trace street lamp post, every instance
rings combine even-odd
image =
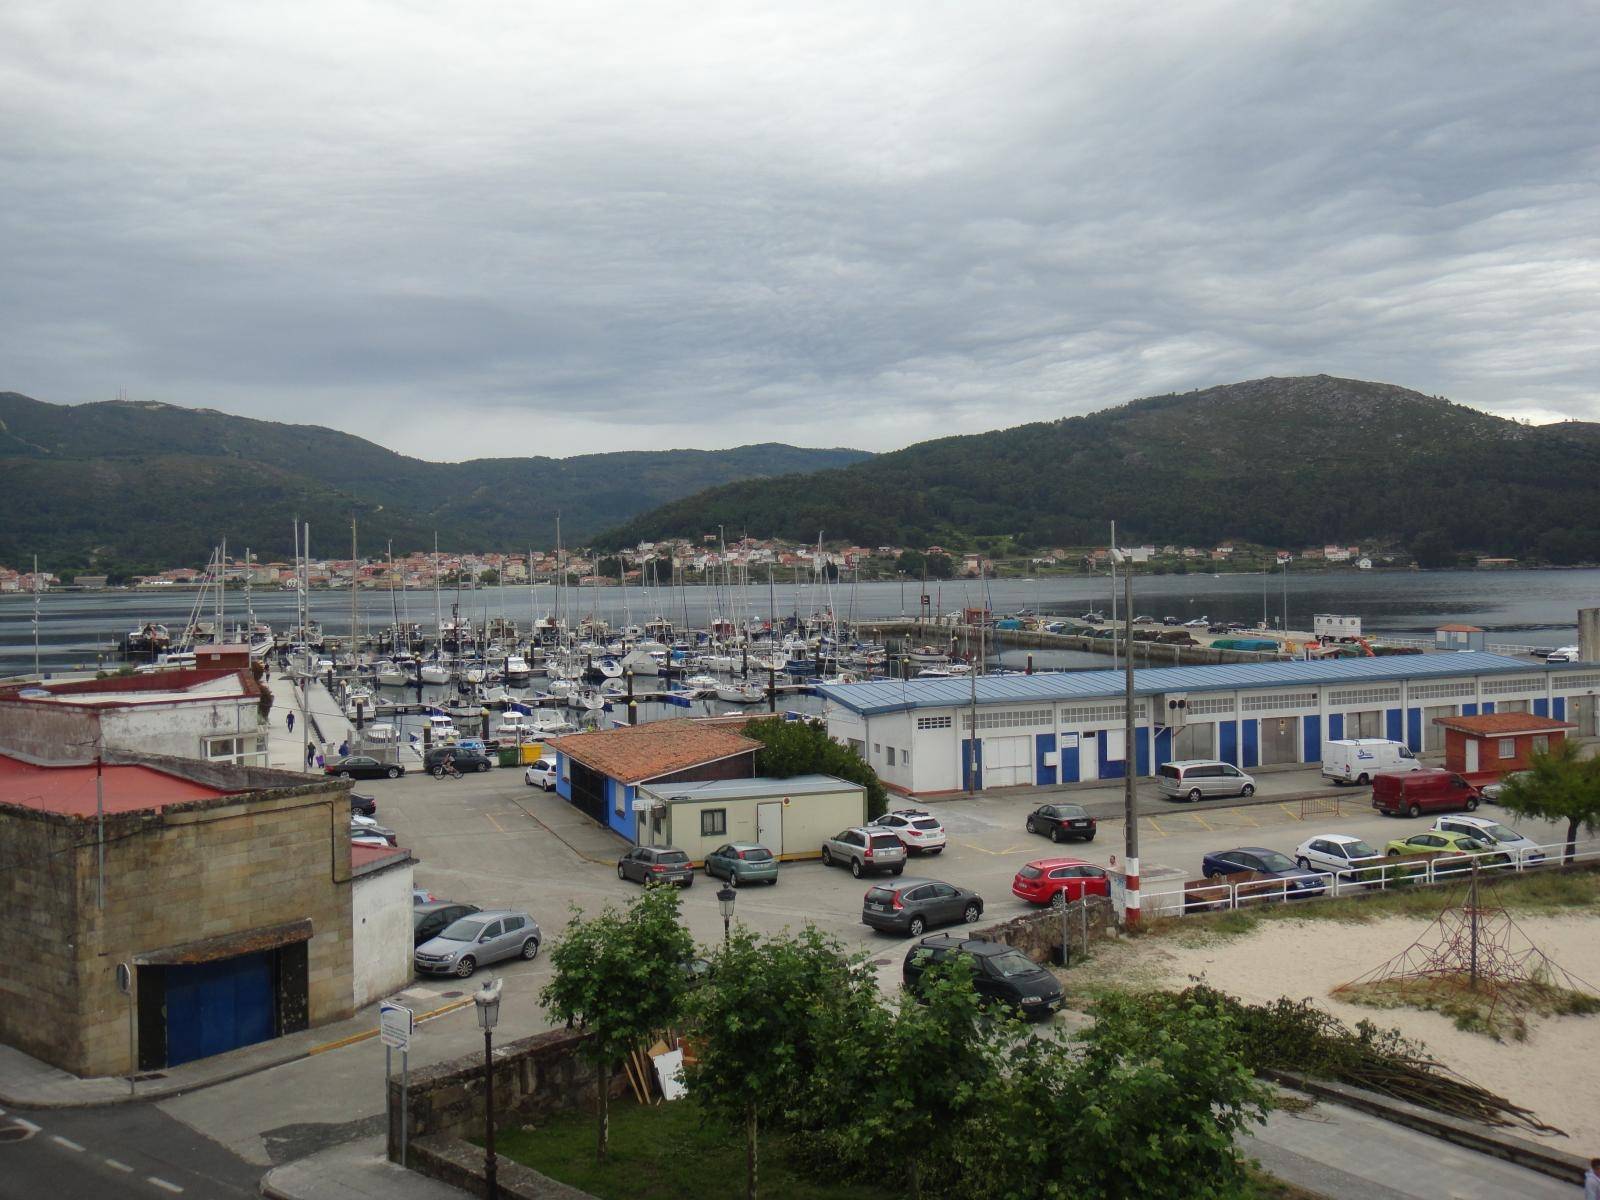
[[[484,1034],[485,1058],[485,1167],[486,1195],[489,1200],[498,1200],[497,1169],[495,1146],[494,1098],[492,1052],[492,1032],[498,1021],[502,987],[502,981],[497,978],[485,983],[473,998],[480,1026]]]
[[[720,912],[724,922],[725,946],[729,943],[731,936],[731,921],[734,913],[737,892],[729,883],[725,883],[721,889],[716,893]]]
[[[1124,567],[1125,660],[1124,664],[1125,736],[1125,848],[1126,904],[1125,923],[1129,929],[1137,929],[1140,924],[1141,913],[1139,879],[1139,843],[1138,836],[1137,755],[1135,711],[1134,664],[1132,649],[1133,621],[1133,592],[1131,563],[1123,552],[1113,548],[1111,552],[1113,563],[1121,561]]]

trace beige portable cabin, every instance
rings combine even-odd
[[[670,845],[685,851],[697,865],[715,848],[727,842],[754,842],[766,846],[776,857],[786,860],[818,857],[823,841],[842,830],[866,822],[866,789],[861,785],[818,773],[782,779],[761,777],[640,786],[636,805],[640,805],[637,841],[641,845]]]

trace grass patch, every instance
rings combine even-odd
[[[1279,920],[1330,921],[1348,923],[1364,923],[1396,916],[1435,916],[1453,899],[1466,891],[1465,877],[1460,882],[1430,887],[1407,885],[1324,900],[1263,902],[1219,913],[1160,918],[1147,922],[1146,935],[1172,937],[1188,946],[1250,933],[1264,922]],[[1589,870],[1533,870],[1517,874],[1479,879],[1485,902],[1522,915],[1555,915],[1588,909],[1600,910],[1600,872]]]
[[[1600,1012],[1600,997],[1559,985],[1543,977],[1493,987],[1482,982],[1474,989],[1465,974],[1379,980],[1343,986],[1335,991],[1338,998],[1355,1004],[1382,1009],[1406,1007],[1437,1012],[1451,1019],[1459,1030],[1484,1034],[1497,1040],[1526,1041],[1529,1016],[1581,1015]]]
[[[655,1107],[613,1102],[610,1112],[609,1157],[604,1167],[595,1163],[596,1119],[591,1112],[568,1113],[534,1129],[503,1133],[497,1137],[497,1152],[604,1200],[703,1200],[707,1195],[743,1196],[745,1149],[743,1135],[707,1118],[692,1100],[685,1099]],[[810,1178],[784,1161],[780,1136],[765,1136],[761,1140],[759,1168],[761,1195],[796,1200],[875,1200],[902,1194],[879,1181],[869,1186]]]

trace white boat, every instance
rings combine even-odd
[[[537,730],[531,718],[517,712],[507,712],[493,725],[491,736],[502,741],[519,742],[537,737]]]
[[[423,664],[420,668],[419,675],[420,681],[424,684],[437,685],[449,683],[451,678],[450,668],[446,662],[436,661]]]
[[[475,699],[482,704],[504,704],[515,698],[505,686],[496,684],[484,684],[478,686],[475,692]]]
[[[714,693],[719,684],[719,680],[714,676],[706,674],[699,674],[685,678],[683,682],[684,689],[698,695]]]
[[[484,682],[487,677],[488,671],[486,664],[479,662],[475,662],[468,665],[464,670],[462,678],[467,684],[479,684]]]
[[[586,712],[600,712],[607,701],[597,690],[586,688],[576,689],[568,693],[565,701],[569,707]]]
[[[596,670],[607,679],[616,679],[621,677],[623,673],[623,668],[620,661],[609,656],[597,660],[594,664]]]
[[[627,687],[626,683],[619,679],[606,679],[600,686],[601,694],[608,697],[620,697],[626,695]]]
[[[715,689],[718,699],[728,703],[743,704],[759,703],[766,698],[765,688],[755,684],[718,684]]]
[[[538,736],[544,737],[577,732],[577,727],[562,717],[558,711],[551,709],[539,709],[532,718],[532,728]]]
[[[652,652],[636,648],[623,657],[620,664],[621,668],[624,672],[631,670],[636,676],[655,676],[659,674],[660,663]]]
[[[376,663],[375,672],[376,681],[379,686],[388,686],[392,687],[405,686],[409,681],[408,675],[401,667],[391,660],[385,659]]]
[[[458,731],[450,717],[442,714],[431,714],[425,720],[433,742],[454,742],[458,736]]]
[[[506,656],[504,666],[504,673],[507,684],[518,685],[525,684],[531,677],[532,671],[526,659],[520,654],[511,653]]]
[[[376,746],[396,745],[400,739],[399,731],[392,723],[380,722],[368,726],[364,734],[365,739],[368,744]]]

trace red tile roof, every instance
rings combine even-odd
[[[353,873],[364,874],[367,869],[391,859],[397,863],[410,858],[410,851],[403,847],[383,847],[351,844],[351,865]]]
[[[1506,712],[1469,716],[1434,718],[1434,725],[1480,737],[1552,732],[1575,728],[1570,722],[1519,712]]]
[[[1486,631],[1483,628],[1465,624],[1447,624],[1436,627],[1438,631],[1453,632],[1482,633]]]
[[[96,768],[92,766],[36,766],[0,754],[0,802],[64,815],[89,816],[96,813]],[[230,793],[140,765],[105,765],[101,782],[104,812],[159,811],[169,805],[224,796]]]
[[[570,735],[549,743],[554,749],[613,779],[631,784],[675,773],[691,767],[759,749],[761,744],[742,735],[737,728],[685,719],[677,719]]]

